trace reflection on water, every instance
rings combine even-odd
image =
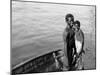
[[[46,4],[27,2],[20,2],[12,1],[12,62],[13,66],[21,62],[26,60],[31,57],[33,57],[44,54],[52,50],[59,49],[59,48],[62,49],[63,47],[63,43],[62,34],[66,25],[64,18],[64,17],[66,14],[71,12],[75,17],[75,19],[79,19],[81,22],[81,27],[84,32],[90,35],[90,34],[95,34],[95,18],[94,20],[95,12],[94,13],[95,8],[94,7],[84,6],[78,6],[68,5],[50,4]],[[94,40],[95,37],[92,37],[90,38]],[[95,42],[91,40],[90,42],[94,43]],[[87,34],[86,36],[89,38],[89,37]],[[93,35],[91,35],[91,36],[95,36]]]

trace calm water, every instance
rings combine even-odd
[[[94,15],[95,17],[95,11],[94,13],[95,8],[94,7],[84,6],[65,5],[53,4],[38,3],[26,2],[20,2],[12,1],[12,51],[11,49],[12,55],[12,66],[16,65],[17,64],[28,59],[28,58],[33,57],[44,54],[50,51],[57,49],[63,49],[63,40],[62,36],[64,29],[66,26],[66,24],[64,18],[67,13],[71,13],[76,17],[74,18],[80,20],[81,24],[81,28],[85,34],[86,40],[85,48],[87,48],[89,49],[85,57],[84,56],[85,61],[86,59],[90,59],[88,62],[86,61],[85,62],[87,69],[90,68],[95,68],[95,32],[95,20]],[[88,64],[93,60],[92,65]]]

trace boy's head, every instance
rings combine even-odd
[[[76,20],[74,23],[74,27],[77,32],[80,28],[80,21]]]
[[[74,16],[72,14],[68,14],[65,16],[65,20],[70,27],[72,27],[74,20]]]

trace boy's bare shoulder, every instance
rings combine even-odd
[[[80,29],[80,33],[83,35],[84,35],[84,31],[83,33],[82,29]]]
[[[63,33],[63,35],[67,35],[68,33],[68,28],[66,28]]]

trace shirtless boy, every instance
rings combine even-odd
[[[74,22],[74,26],[73,26],[75,33],[75,38],[74,36],[75,40],[76,54],[76,59],[77,58],[76,60],[75,64],[77,67],[77,69],[82,69],[83,68],[82,61],[82,53],[85,51],[83,50],[84,44],[84,34],[82,30],[80,28],[80,22],[78,20]],[[77,60],[78,60],[79,58],[80,62],[79,60],[78,66],[77,64]]]

